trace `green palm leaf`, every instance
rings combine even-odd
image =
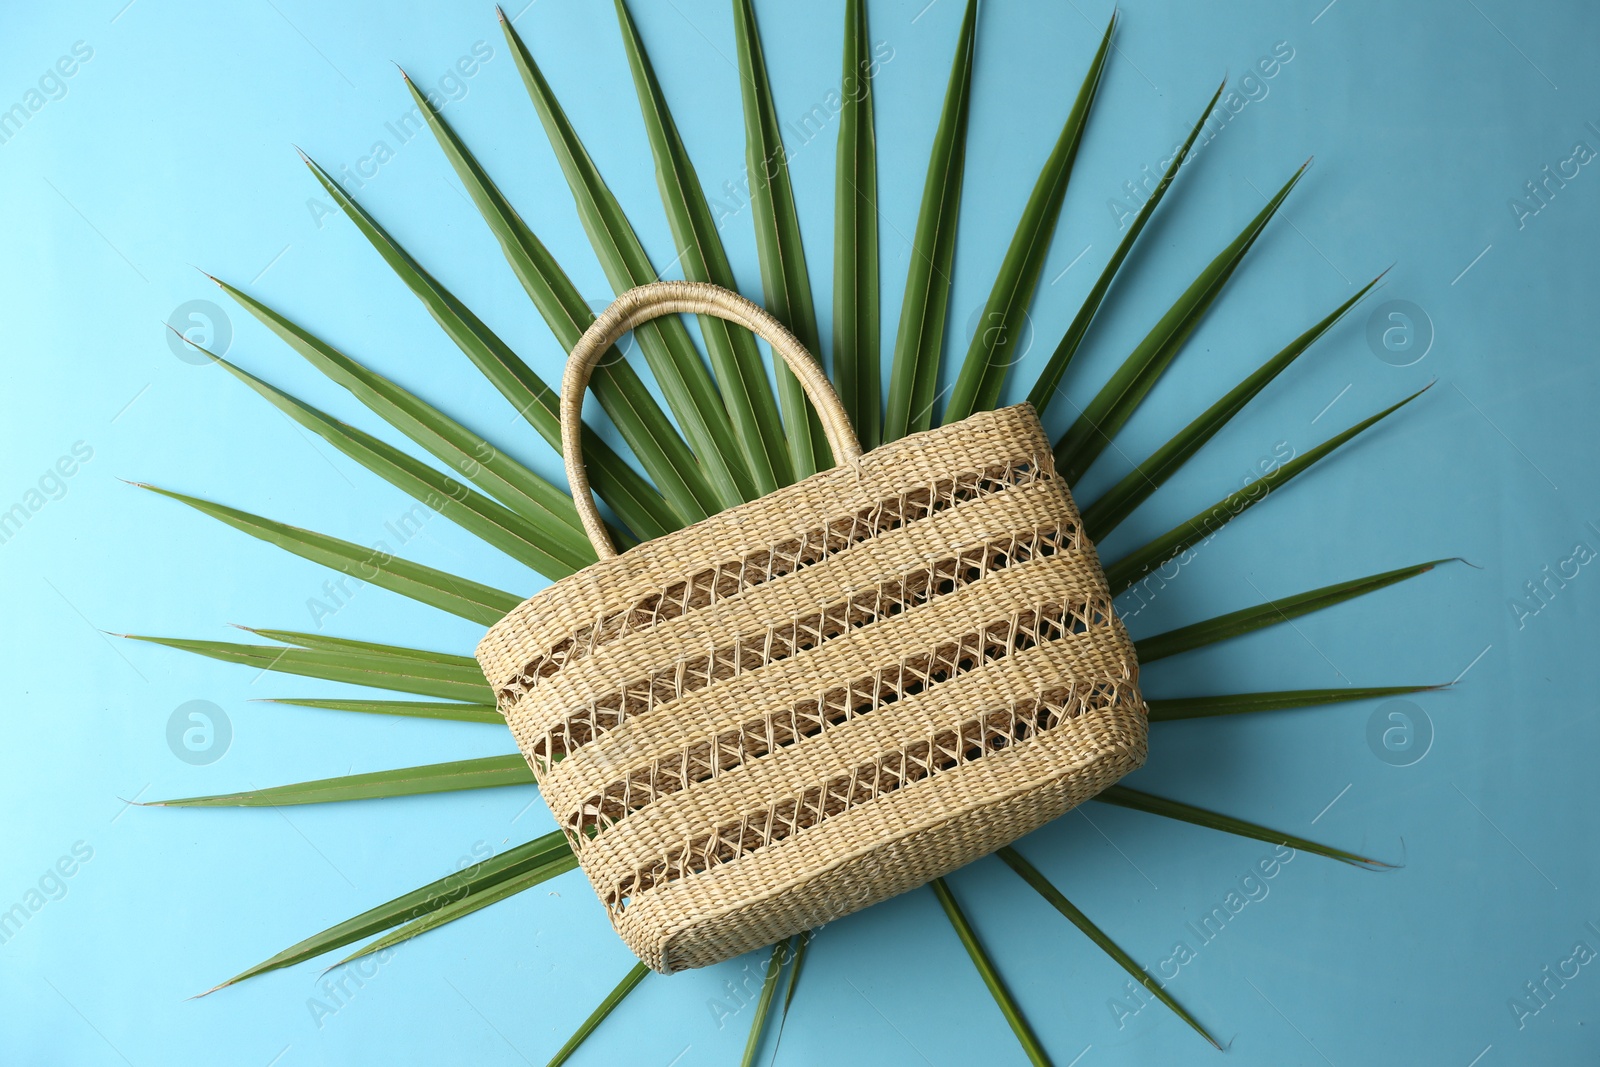
[[[1114,596],[1122,592],[1152,570],[1181,553],[1201,539],[1210,537],[1235,517],[1272,495],[1274,491],[1336,450],[1351,439],[1413,400],[1431,386],[1426,387],[1338,434],[1303,454],[1276,468],[1164,534],[1107,567],[1106,578]]]
[[[797,935],[793,964],[790,970],[779,1018],[777,1031],[774,1041],[774,1059],[781,1041],[788,1014],[793,1001],[809,943],[816,934],[815,929]]]
[[[680,255],[678,261],[687,280],[714,284],[737,291],[737,284],[709,205],[636,27],[622,0],[615,0],[617,16],[656,165],[657,184]],[[701,331],[734,430],[748,460],[757,495],[764,495],[793,480],[793,471],[778,408],[768,384],[759,349],[751,333],[713,316],[699,316]]]
[[[1202,647],[1298,617],[1357,597],[1424,573],[1450,559],[1441,559],[1331,585],[1230,613],[1135,641],[1135,648],[1140,664],[1147,664],[1156,660]]]
[[[301,158],[319,182],[456,345],[547,442],[559,452],[561,448],[558,395],[492,330],[420,265],[313,160],[301,153]],[[594,488],[632,531],[644,539],[653,538],[677,528],[682,522],[658,491],[586,426],[584,432],[584,456]],[[616,404],[618,392],[634,398],[642,392],[655,421],[642,418],[613,417],[628,442],[640,453],[651,449],[650,426],[674,439],[677,434],[635,378],[636,391],[621,380],[596,374],[595,392]],[[551,260],[548,269],[565,278]],[[570,331],[574,341],[581,329]],[[557,303],[553,293],[546,303]]]
[[[407,78],[407,85],[442,149],[502,248],[505,258],[563,349],[570,351],[595,315],[554,258],[517,213],[453,130]],[[692,452],[632,368],[612,349],[602,359],[591,380],[592,390],[662,495],[671,503],[683,525],[705,517],[721,508],[717,497]],[[559,452],[558,405],[552,392],[540,391],[537,400],[555,422],[553,441],[533,408],[521,408]]]
[[[844,35],[844,53],[836,163],[835,206],[833,365],[838,391],[864,450],[874,449],[881,439],[881,401],[877,152],[871,83],[874,69],[865,0],[847,0]]]
[[[1280,374],[1373,288],[1383,276],[1379,275],[1322,320],[1299,336],[1189,424],[1100,498],[1083,510],[1084,531],[1096,542],[1101,540],[1158,488],[1273,380]]]
[[[254,635],[297,647],[415,663],[462,673],[469,678],[474,671],[482,672],[475,658],[470,656],[447,653],[331,636],[325,634],[269,628],[256,628],[240,626],[238,628]]]
[[[933,144],[912,249],[892,365],[884,428],[885,442],[932,427],[947,314],[961,196],[977,16],[977,0],[967,1],[941,116]]]
[[[240,792],[151,802],[152,806],[181,807],[273,807],[388,798],[528,784],[534,781],[523,756],[512,754],[342,776]]]
[[[1246,693],[1148,700],[1149,722],[1168,721],[1300,708],[1438,690],[1447,687],[1443,685],[1413,685],[1382,687],[1352,687]]]
[[[942,417],[946,423],[959,421],[978,411],[997,407],[1008,370],[1018,358],[1012,346],[1024,336],[1027,313],[1052,241],[1075,159],[1105,65],[1117,19],[1114,12],[1054,147],[1038,177],[1005,256]]]
[[[561,832],[554,832],[506,850],[475,865],[426,884],[301,941],[208,991],[212,992],[251,977],[302,962],[478,894],[501,883],[572,857],[570,848]]]
[[[363,547],[337,538],[270,520],[250,513],[144,483],[131,484],[185,504],[254,537],[361,581],[373,584],[484,625],[492,625],[521,601],[518,596],[444,572],[394,557],[387,550]]]
[[[992,963],[943,878],[936,878],[930,884],[948,918],[1006,1021],[1017,1038],[1029,1060],[1036,1067],[1050,1067],[1050,1060],[1005,985],[998,971]]]
[[[636,963],[618,984],[606,997],[548,1063],[546,1067],[558,1067],[569,1059],[572,1054],[637,986],[651,972],[644,963]]]
[[[741,1061],[741,1067],[754,1067],[760,1049],[761,1041],[778,983],[792,946],[792,938],[774,944],[771,949],[764,979],[753,1016],[750,1031]]]
[[[219,364],[291,418],[384,479],[518,561],[551,579],[564,577],[594,561],[594,551],[585,543],[581,554],[567,543],[565,524],[531,523],[494,501],[390,445],[332,417],[220,358],[212,357]]]
[[[215,277],[215,283],[317,369],[350,392],[376,414],[431,453],[457,475],[475,483],[517,515],[560,536],[564,552],[577,559],[593,556],[570,496],[504,453],[504,451],[385,377],[365,367],[270,308]]]
[[[131,639],[190,652],[218,660],[254,668],[397,691],[449,701],[479,704],[493,704],[493,693],[479,672],[474,679],[471,671],[448,666],[435,666],[391,656],[320,650],[135,635],[124,635]]]
[[[1224,78],[1185,141],[1171,159],[1159,183],[1141,208],[1044,367],[1028,397],[1029,401],[1042,416],[1054,398],[1061,379],[1078,350],[1115,278],[1146,224],[1165,195],[1226,86]]]
[[[999,849],[996,855],[1149,992],[1216,1048],[1222,1051],[1222,1046],[1142,968],[1036,869],[1010,846]]]
[[[493,704],[483,704],[436,701],[418,702],[383,700],[354,700],[313,698],[268,698],[261,702],[367,714],[375,714],[499,725],[504,726],[505,720]]]
[[[1096,796],[1095,800],[1273,844],[1281,844],[1292,848],[1369,869],[1389,869],[1394,865],[1293,835],[1285,834],[1270,828],[1179,802],[1137,791],[1121,785],[1112,785]]]
[[[1085,408],[1056,445],[1059,471],[1074,484],[1106,447],[1169,366],[1279,207],[1310,164],[1307,160],[1231,243],[1207,266],[1164,315]]]
[[[731,427],[729,415],[689,333],[680,318],[671,316],[638,325],[633,332],[658,384],[724,508],[755,497],[751,472]],[[656,281],[659,277],[614,195],[609,190],[520,36],[501,12],[501,26],[528,91],[575,200],[581,220],[610,283],[619,295],[629,288]]]
[[[735,37],[741,81],[746,142],[746,159],[750,201],[766,309],[792,331],[806,349],[821,360],[820,338],[786,156],[751,0],[733,0]],[[796,477],[801,478],[834,465],[819,419],[793,374],[781,363],[774,369]]]
[[[445,904],[414,919],[341,959],[336,966],[377,953],[506,899],[578,867],[578,859],[568,851],[552,850],[550,856],[540,865]]]

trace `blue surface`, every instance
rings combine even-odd
[[[1469,559],[1376,595],[1148,670],[1151,695],[1460,680],[1393,719],[1378,702],[1155,728],[1149,765],[1132,784],[1400,862],[1379,875],[1301,854],[1265,882],[1246,878],[1271,847],[1096,804],[1043,830],[1021,846],[1102,927],[1154,971],[1188,944],[1168,988],[1247,1064],[1588,1064],[1600,1049],[1596,835],[1594,673],[1600,582],[1582,562],[1600,549],[1594,244],[1600,233],[1600,174],[1573,145],[1600,151],[1599,10],[1574,0],[1531,12],[1503,0],[1190,4],[1131,0],[1032,313],[1038,340],[1007,395],[1019,398],[1119,238],[1112,198],[1170,152],[1225,70],[1245,103],[1199,154],[1148,231],[1065,385],[1081,403],[1168,303],[1308,154],[1317,162],[1145,407],[1082,486],[1086,501],[1272,352],[1391,263],[1388,281],[1103,546],[1112,559],[1235,488],[1263,458],[1301,451],[1435,378],[1426,396],[1209,542],[1131,625],[1148,634],[1278,595],[1439,556]],[[163,325],[188,300],[224,302],[195,266],[241,285],[559,477],[556,459],[468,366],[319,191],[290,148],[368,172],[359,199],[552,381],[562,359],[429,137],[398,144],[386,125],[410,107],[391,60],[453,98],[446,113],[588,295],[608,292],[488,5],[98,2],[12,11],[0,43],[0,106],[38,104],[0,145],[6,240],[0,279],[7,334],[0,509],[22,502],[28,517],[0,546],[7,651],[0,910],[20,902],[28,917],[0,946],[0,1062],[99,1064],[519,1063],[544,1061],[630,964],[580,877],[573,874],[414,942],[334,995],[307,964],[198,1001],[186,998],[304,935],[550,826],[527,789],[278,811],[163,811],[124,804],[510,750],[495,727],[370,719],[248,701],[337,690],[104,637],[101,630],[228,638],[230,621],[469,651],[479,629],[370,587],[314,618],[327,573],[117,480],[141,478],[370,544],[410,501],[298,430],[219,371],[176,358]],[[1022,1057],[930,894],[924,890],[829,926],[812,951],[777,1062],[1022,1063]],[[1110,9],[1108,0],[988,5],[982,15],[950,331],[965,338]],[[1221,1062],[1165,1009],[1129,998],[1123,973],[994,860],[951,881],[1057,1065]],[[610,6],[542,0],[517,22],[658,265],[674,259]],[[926,162],[961,9],[956,0],[872,3],[872,36],[894,50],[878,78],[885,352],[890,350]],[[637,5],[644,35],[707,189],[742,174],[743,144],[727,4]],[[750,1016],[727,998],[761,963],[738,962],[644,984],[574,1062],[717,1064],[736,1062]],[[841,14],[767,2],[760,13],[781,118],[795,123],[837,85]],[[787,132],[825,338],[830,314],[834,124],[809,141]],[[376,421],[232,307],[231,357],[369,429]],[[528,592],[539,582],[441,519],[405,546],[407,556]],[[169,719],[194,699],[221,707],[232,729],[222,759],[194,765],[168,746]],[[747,210],[723,229],[742,287],[761,292]],[[1204,945],[1189,926],[1237,889],[1251,901]],[[1426,347],[1368,321],[1388,301],[1409,301]],[[1540,204],[1524,192],[1546,164],[1570,177]],[[449,73],[479,40],[493,52],[468,78]],[[1293,55],[1266,80],[1242,81],[1274,48]],[[1432,743],[1402,750],[1425,715]]]

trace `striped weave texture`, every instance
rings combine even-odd
[[[899,440],[843,465],[591,566],[530,597],[488,632],[477,656],[549,806],[619,934],[649,967],[666,972],[716,963],[871,905],[976,860],[1064,813],[1143,763],[1148,720],[1132,643],[1113,609],[1103,572],[1032,407],[1021,404]]]

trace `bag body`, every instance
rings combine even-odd
[[[973,861],[1054,819],[1143,763],[1148,722],[1133,648],[1035,412],[1021,404],[899,440],[768,495],[593,564],[532,596],[487,633],[478,658],[547,803],[618,932],[645,964],[665,972],[710,964],[783,939],[908,890]],[[615,331],[626,314],[596,322],[597,339]]]

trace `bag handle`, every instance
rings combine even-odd
[[[713,284],[681,281],[649,283],[623,292],[596,319],[575,345],[566,366],[560,398],[560,422],[564,461],[575,506],[590,541],[601,560],[619,555],[595,505],[581,451],[581,407],[590,377],[600,358],[616,341],[639,324],[673,313],[708,315],[741,325],[768,342],[793,372],[819,415],[835,458],[840,465],[855,463],[863,452],[848,415],[820,364],[791,332],[765,310],[739,294]]]

